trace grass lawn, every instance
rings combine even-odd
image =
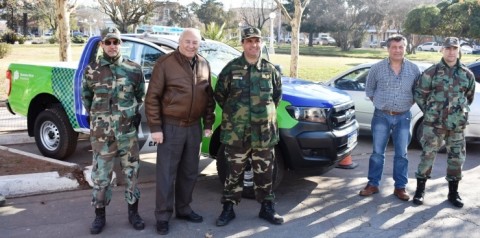
[[[379,60],[388,56],[387,48],[378,48],[374,49],[368,48],[353,49],[346,52],[341,51],[340,48],[331,46],[317,46],[309,47],[302,44],[300,51],[298,77],[315,81],[324,81],[349,68],[359,64]],[[281,44],[276,46],[275,50],[276,54],[271,56],[271,61],[282,66],[284,75],[289,75],[290,55],[290,44]],[[442,55],[440,52],[417,52],[414,54],[406,55],[406,58],[415,61],[421,61],[435,63],[441,59]],[[480,55],[462,55],[462,63],[471,63],[480,58]]]
[[[11,45],[11,50],[9,55],[4,58],[0,59],[0,74],[2,75],[0,78],[0,101],[7,99],[6,92],[6,71],[10,63],[28,63],[51,62],[59,62],[59,44],[23,44],[21,45],[17,44],[15,45]],[[81,53],[83,49],[84,44],[72,44],[72,61],[79,61]]]
[[[325,81],[345,70],[359,64],[378,60],[387,57],[387,53],[386,49],[353,49],[347,52],[341,51],[338,47],[328,46],[317,46],[309,47],[302,44],[300,51],[298,77],[314,81]],[[23,45],[11,45],[11,51],[8,56],[0,60],[0,72],[4,75],[10,63],[21,63],[55,62],[59,60],[59,46],[48,44],[25,44]],[[290,55],[290,44],[282,44],[275,47],[276,53],[270,57],[273,63],[281,65],[284,75],[289,75]],[[425,61],[434,63],[439,61],[441,57],[441,53],[435,52],[418,52],[413,55],[407,55],[407,58],[417,61]],[[83,44],[72,44],[72,61],[78,61],[84,46]],[[0,77],[0,100],[4,100],[7,98],[6,93],[5,76]],[[469,63],[474,61],[480,57],[480,55],[463,55],[462,63]]]

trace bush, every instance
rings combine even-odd
[[[17,37],[16,33],[15,33],[11,31],[7,32],[2,35],[2,41],[7,43],[10,44],[14,44],[16,40],[17,42]]]
[[[48,39],[48,41],[50,44],[54,44],[58,42],[58,38],[57,40],[56,36],[52,36],[52,37]]]
[[[17,34],[17,40],[19,44],[24,44],[26,40],[27,39],[23,36],[18,36]]]
[[[75,36],[71,38],[72,43],[84,43],[86,42],[85,38],[81,37],[83,36],[78,35],[76,36]]]
[[[6,43],[0,43],[0,59],[1,59],[7,56],[10,52],[10,45],[9,45]]]
[[[7,31],[9,32],[4,33],[1,38],[1,41],[10,44],[15,44],[15,42],[18,42],[20,44],[24,44],[26,39],[25,37],[20,34],[18,34],[12,31]]]

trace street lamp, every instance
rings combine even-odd
[[[276,16],[276,14],[275,12],[271,12],[269,15],[270,19],[270,41],[269,52],[270,54],[274,54],[274,20]]]

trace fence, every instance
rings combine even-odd
[[[1,101],[0,102],[0,133],[13,132],[18,131],[22,131],[27,130],[27,121],[25,117],[11,114],[7,109],[5,105],[5,102]]]

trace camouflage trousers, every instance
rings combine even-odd
[[[446,181],[459,181],[462,177],[462,169],[466,156],[464,129],[452,130],[447,130],[430,126],[423,125],[423,134],[421,140],[423,150],[421,156],[421,160],[418,166],[418,170],[415,177],[422,179],[426,179],[430,178],[431,171],[438,151],[441,147],[445,139],[448,158],[447,161],[448,164],[446,174]]]
[[[117,138],[113,137],[101,138],[91,137],[90,139],[93,153],[92,172],[91,177],[94,185],[93,188],[93,194],[92,205],[96,208],[101,208],[108,205],[112,196],[111,186],[112,174],[116,158],[120,159],[120,163],[125,183],[125,199],[128,204],[134,204],[140,197],[140,192],[137,186],[139,163],[139,150],[136,132],[129,134],[120,136]]]
[[[247,165],[249,157],[251,160],[251,166],[254,174],[253,178],[255,195],[257,201],[261,202],[265,200],[274,201],[274,195],[272,189],[272,176],[274,160],[274,148],[244,148],[234,147],[226,145],[225,150],[225,154],[227,159],[228,175],[225,182],[223,194],[221,202],[224,203],[228,201],[237,204],[240,202],[243,188],[243,173]]]

